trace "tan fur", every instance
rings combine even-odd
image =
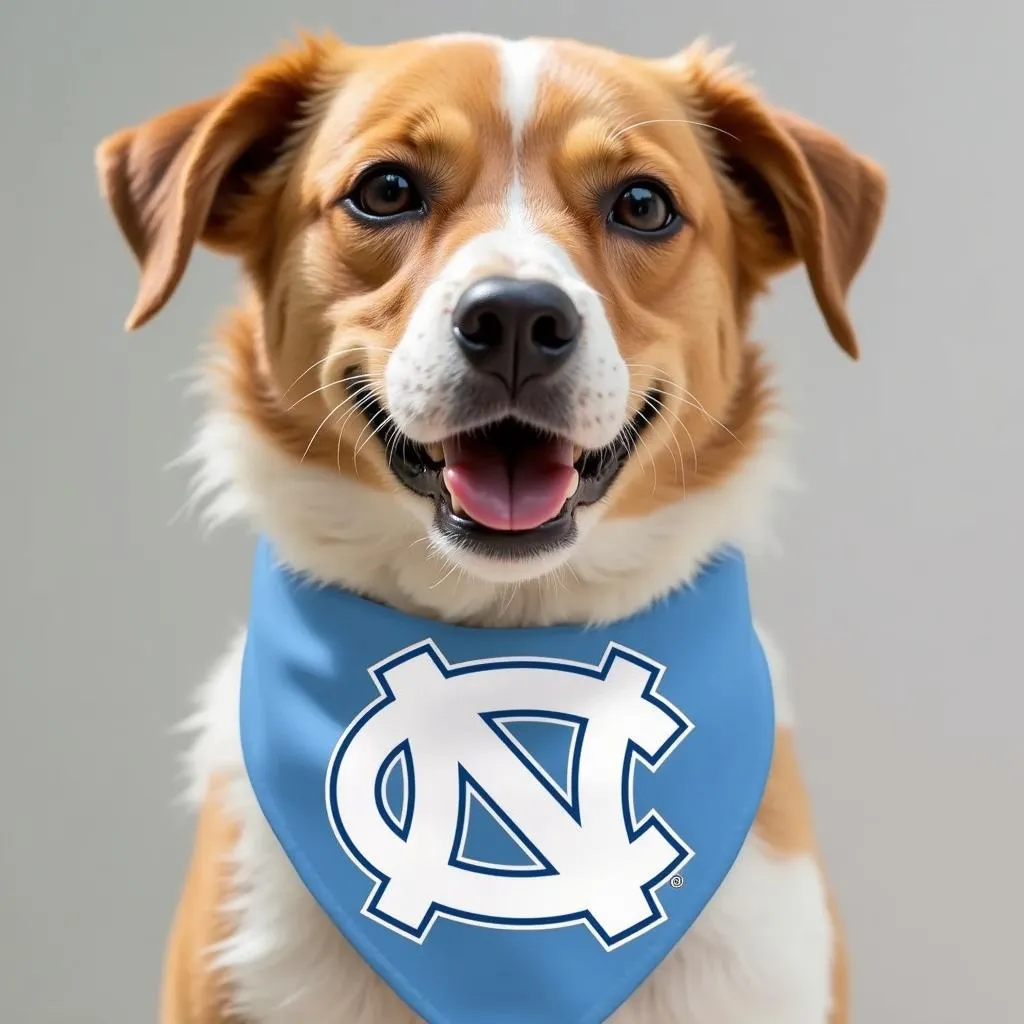
[[[257,67],[229,91],[117,134],[101,145],[97,160],[103,189],[141,269],[140,289],[128,326],[143,324],[169,300],[198,241],[240,258],[251,295],[222,328],[221,365],[238,410],[282,451],[380,489],[399,491],[378,444],[359,444],[367,425],[356,409],[336,417],[342,372],[351,367],[369,375],[378,396],[383,369],[423,291],[443,262],[464,242],[498,222],[512,158],[494,55],[472,45],[440,64],[423,44],[359,49],[327,38],[307,41]],[[770,107],[716,55],[695,48],[670,61],[644,61],[561,42],[559,71],[545,84],[535,119],[525,128],[521,160],[537,227],[562,245],[601,297],[630,372],[634,409],[653,380],[666,384],[666,407],[609,495],[606,516],[634,517],[721,483],[756,449],[774,399],[760,348],[746,336],[753,304],[772,276],[801,261],[834,340],[854,358],[859,348],[845,308],[846,293],[874,238],[884,202],[884,178],[878,168],[817,127]],[[234,834],[214,788],[208,795],[168,954],[162,1024],[227,1024],[222,993],[205,966],[208,946],[226,933],[224,861]],[[433,179],[438,200],[429,224],[368,234],[334,205],[364,167],[383,157],[402,160]],[[638,172],[657,173],[673,192],[689,223],[677,237],[654,250],[608,236],[593,209],[593,196]],[[782,729],[755,831],[780,858],[815,855],[814,833],[791,734]],[[846,966],[837,922],[834,1024],[848,1020]]]
[[[160,1017],[161,1024],[238,1024],[228,1011],[229,999],[216,972],[210,968],[212,950],[229,933],[231,925],[225,909],[230,895],[230,865],[237,834],[236,827],[223,810],[219,785],[215,781],[209,789],[198,820],[192,857],[168,942],[164,970]]]
[[[809,797],[802,781],[793,732],[789,729],[777,730],[770,775],[754,825],[755,831],[770,846],[780,854],[786,856],[814,854],[816,849]]]

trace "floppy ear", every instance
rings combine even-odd
[[[140,266],[140,283],[136,302],[125,324],[128,331],[143,325],[163,307],[179,283],[197,240],[226,252],[239,252],[258,237],[268,203],[264,201],[277,184],[268,173],[277,165],[328,63],[339,47],[331,40],[309,39],[250,70],[236,87],[224,94],[175,109],[140,126],[124,130],[104,140],[97,149],[96,162],[102,192]]]
[[[882,170],[872,161],[855,153],[838,138],[790,113],[770,108],[736,71],[727,66],[724,52],[711,53],[698,45],[676,59],[685,76],[687,94],[699,117],[712,129],[709,141],[720,157],[722,169],[731,184],[730,197],[737,207],[741,254],[771,272],[782,271],[797,261],[804,263],[821,312],[836,342],[855,360],[860,352],[846,308],[846,295],[875,238],[885,204],[886,180]]]

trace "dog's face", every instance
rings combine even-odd
[[[143,269],[132,325],[144,322],[169,299],[197,240],[239,256],[253,287],[252,329],[239,333],[235,388],[248,416],[282,452],[392,495],[456,564],[480,578],[514,580],[540,576],[571,560],[576,545],[602,520],[638,517],[727,477],[757,440],[768,398],[756,349],[744,338],[752,301],[772,275],[802,260],[834,338],[853,355],[857,348],[844,308],[845,292],[872,242],[884,198],[881,173],[829,134],[767,107],[715,56],[697,47],[669,61],[643,61],[573,43],[450,37],[369,49],[313,40],[254,69],[233,90],[114,136],[99,149],[104,190]]]

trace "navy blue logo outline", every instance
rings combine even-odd
[[[654,807],[640,821],[636,820],[633,779],[638,761],[654,773],[694,730],[694,724],[674,705],[656,691],[666,667],[637,652],[611,641],[597,666],[556,658],[532,657],[502,657],[449,664],[432,638],[427,638],[393,654],[367,669],[380,693],[346,729],[331,754],[325,779],[325,798],[331,829],[348,857],[374,884],[360,912],[376,923],[419,944],[425,942],[435,921],[442,917],[463,924],[508,930],[533,930],[559,928],[583,923],[608,953],[662,924],[668,918],[656,892],[691,861],[695,853],[668,825]],[[657,751],[645,752],[633,740],[628,743],[623,766],[621,787],[624,819],[630,843],[654,827],[678,854],[659,875],[640,886],[651,913],[645,920],[614,936],[608,935],[589,911],[537,919],[501,918],[475,914],[432,902],[419,925],[413,928],[379,910],[378,903],[391,880],[363,856],[345,830],[337,803],[337,777],[345,752],[357,733],[373,718],[396,699],[386,679],[387,671],[426,653],[446,679],[486,669],[553,669],[575,673],[604,682],[617,659],[627,660],[650,674],[641,696],[675,721],[676,729]],[[493,719],[521,717],[537,713],[512,709],[486,713]],[[407,740],[384,758],[385,767],[393,762]],[[506,739],[486,716],[481,716],[500,738]],[[406,765],[411,779],[412,759],[410,754]],[[385,819],[393,829],[393,818],[385,813]],[[562,808],[572,813],[561,798]],[[410,814],[404,826],[412,825]]]
[[[383,819],[394,834],[404,841],[408,839],[415,807],[415,776],[410,741],[406,739],[396,746],[383,760],[374,781],[374,792],[377,809]],[[396,816],[387,799],[387,787],[391,772],[400,766],[404,774],[403,795],[403,804],[401,813]]]
[[[558,874],[557,870],[539,849],[460,762],[458,766],[459,786],[460,791],[455,834],[448,864],[470,872],[507,877],[544,877]],[[465,846],[469,834],[471,797],[475,799],[531,860],[533,864],[519,867],[472,860],[465,855]]]
[[[482,713],[481,717],[502,742],[567,812],[577,824],[581,824],[579,800],[579,770],[582,747],[588,722],[579,716],[558,712],[528,709],[523,710]],[[557,783],[521,742],[503,726],[507,723],[524,721],[550,723],[573,727],[574,733],[569,750],[566,776],[568,789],[564,792]]]

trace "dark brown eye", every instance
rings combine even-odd
[[[638,182],[629,185],[620,192],[609,213],[609,223],[635,233],[650,235],[664,234],[677,223],[679,218],[666,192],[654,183]]]
[[[424,202],[419,192],[406,174],[401,169],[384,169],[369,172],[362,177],[354,190],[344,201],[355,213],[374,220],[388,220],[404,215],[415,215],[425,211]]]

